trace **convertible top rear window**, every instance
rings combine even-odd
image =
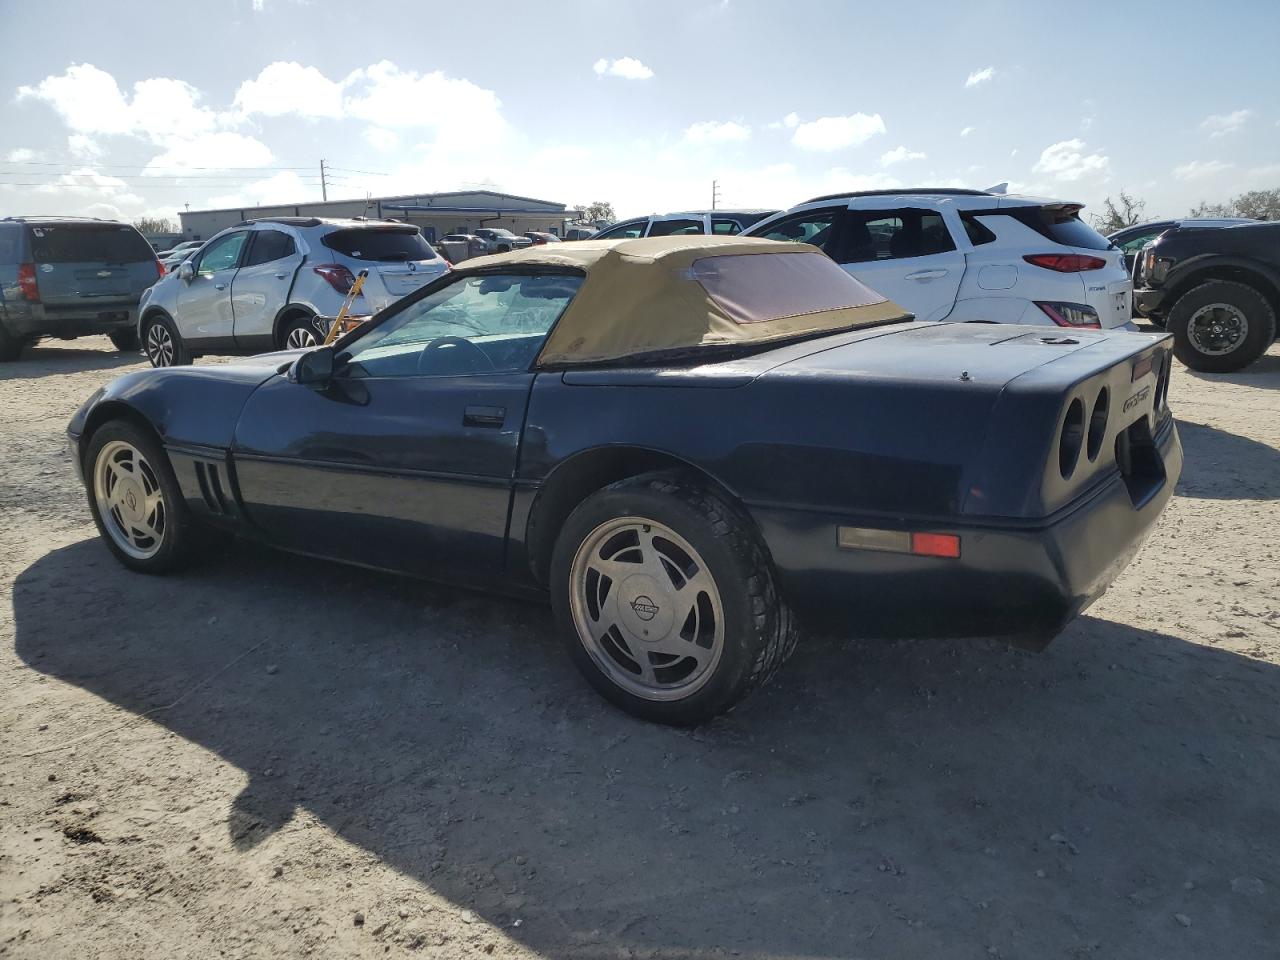
[[[707,294],[729,318],[740,324],[754,323],[885,302],[885,298],[856,280],[825,255],[817,253],[771,253],[706,257],[693,262],[691,274]]]

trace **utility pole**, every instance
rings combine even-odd
[[[320,161],[320,174],[322,193],[322,200],[327,202],[326,161],[322,158]]]
[[[712,210],[717,209],[720,192],[718,185],[718,180],[712,180],[712,201],[711,206]]]

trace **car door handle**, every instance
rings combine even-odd
[[[287,273],[277,273],[274,275],[276,279],[285,279],[289,276]]]
[[[464,408],[463,426],[499,428],[505,423],[506,407],[479,406],[468,406]]]
[[[226,283],[222,282],[218,282],[214,284],[216,290],[222,290],[226,289]]]
[[[947,275],[949,271],[945,269],[932,269],[919,271],[906,275],[904,279],[913,280],[930,280],[942,278]]]

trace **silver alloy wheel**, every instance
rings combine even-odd
[[[600,525],[583,540],[572,562],[569,579],[571,613],[578,636],[595,663],[618,687],[642,699],[673,702],[691,696],[711,678],[723,654],[725,631],[723,607],[717,584],[698,552],[681,536],[664,525],[645,518],[623,516]]]
[[[1194,313],[1188,324],[1188,337],[1196,351],[1208,356],[1219,356],[1231,353],[1244,341],[1248,334],[1249,324],[1246,315],[1234,305],[1223,303],[1216,303],[1203,306]]]
[[[100,450],[93,468],[93,486],[96,506],[105,529],[119,548],[133,558],[143,560],[154,556],[163,545],[167,512],[157,473],[137,448],[124,441],[110,441]]]
[[[292,349],[307,348],[319,345],[319,337],[313,328],[309,325],[296,327],[289,332],[286,339],[286,347]]]
[[[171,335],[167,327],[164,323],[157,321],[148,326],[145,347],[148,358],[154,367],[165,367],[173,365],[175,346]]]

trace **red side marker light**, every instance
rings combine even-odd
[[[918,555],[946,558],[960,558],[960,539],[957,535],[916,532],[911,534],[911,553]]]

